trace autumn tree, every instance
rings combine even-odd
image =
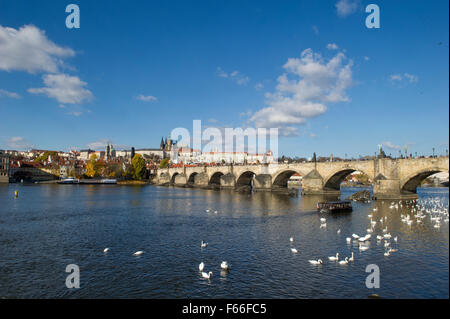
[[[140,180],[144,178],[145,176],[146,170],[145,161],[143,157],[139,154],[135,154],[135,155],[132,160],[131,167],[131,174],[133,179]]]
[[[100,166],[98,162],[98,159],[96,154],[92,154],[86,166],[86,175],[91,178],[99,176],[100,170]]]

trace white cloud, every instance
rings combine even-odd
[[[72,111],[74,112],[70,112],[67,114],[75,116],[76,117],[78,117],[82,115],[84,113],[77,111]]]
[[[153,96],[146,96],[141,94],[137,96],[136,95],[135,99],[138,100],[145,102],[157,102],[157,98]]]
[[[14,92],[12,92],[2,89],[0,89],[0,97],[4,96],[9,98],[20,99],[21,97],[20,95]]]
[[[402,149],[402,146],[393,144],[391,141],[384,141],[386,142],[382,142],[381,145],[385,147],[385,148],[398,150]]]
[[[24,138],[23,137],[15,136],[17,137],[12,137],[6,140],[6,144],[8,148],[17,150],[28,149],[29,149],[33,147],[33,144]]]
[[[264,88],[264,85],[262,83],[258,83],[255,85],[255,89],[258,91]]]
[[[400,81],[402,80],[402,76],[398,74],[394,74],[396,75],[391,75],[390,77],[391,81]]]
[[[85,100],[89,100],[93,97],[92,92],[84,88],[88,83],[81,81],[77,76],[71,76],[64,74],[48,74],[43,76],[43,80],[46,87],[40,88],[32,88],[28,89],[28,92],[34,94],[44,94],[51,98],[55,98],[59,103],[68,104],[80,104]]]
[[[406,73],[404,73],[405,78],[407,78],[411,84],[412,83],[418,82],[418,78],[417,76]]]
[[[317,26],[313,26],[312,28],[314,33],[316,34],[314,35],[318,35],[319,33],[319,28],[318,30]]]
[[[86,144],[86,145],[89,149],[96,150],[104,150],[105,148],[108,144],[112,144],[116,150],[123,149],[130,149],[131,147],[127,145],[120,144],[116,144],[111,141],[112,140],[106,139],[103,139],[96,141]]]
[[[337,12],[338,16],[343,17],[345,17],[354,13],[355,13],[359,6],[360,2],[359,0],[339,0],[335,5]]]
[[[239,85],[246,85],[250,80],[250,78],[236,70],[229,73],[225,72],[221,67],[218,67],[216,71],[216,75],[223,78],[228,78],[232,80]]]
[[[364,60],[367,61],[371,60],[370,59],[368,56],[364,56]]]
[[[410,83],[417,83],[419,80],[418,76],[407,73],[403,73],[405,74],[394,74],[390,75],[390,80],[393,82],[401,83],[404,81],[406,81]]]
[[[277,126],[280,130],[280,134],[285,136],[298,134],[296,126],[306,123],[306,119],[318,116],[326,112],[328,103],[346,102],[350,100],[346,94],[346,89],[352,85],[352,60],[348,60],[342,52],[337,53],[333,58],[326,60],[319,54],[314,52],[310,49],[306,49],[301,54],[300,58],[289,58],[283,67],[287,71],[277,79],[278,83],[275,93],[266,93],[266,102],[268,106],[258,111],[251,116],[250,121],[257,127],[273,128]]]
[[[218,122],[217,119],[211,118],[208,120],[208,122],[213,123],[217,123]]]
[[[48,39],[44,31],[32,25],[26,25],[18,29],[0,26],[0,70],[11,71],[16,70],[25,71],[31,73],[42,72],[57,73],[64,64],[63,59],[69,57],[76,55],[72,49],[59,46]]]
[[[327,44],[327,49],[332,50],[336,50],[338,49],[338,45],[334,43],[329,43],[331,44]]]
[[[316,138],[318,136],[314,133],[310,133],[310,137],[312,138]]]

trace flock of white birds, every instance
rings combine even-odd
[[[207,272],[203,271],[205,267],[205,263],[203,261],[199,264],[198,268],[200,273],[202,277],[206,279],[210,279],[213,274],[213,272],[209,271]],[[225,272],[227,272],[230,270],[230,266],[229,265],[226,261],[222,261],[222,262],[220,265],[221,270]],[[201,243],[201,249],[206,248],[208,245],[208,243],[202,240]],[[204,212],[208,213],[213,212],[214,214],[218,214],[218,211],[216,210],[213,211],[209,209],[208,209]]]
[[[437,197],[417,200],[403,201],[395,201],[390,203],[389,209],[398,211],[405,207],[410,213],[400,215],[401,221],[409,226],[415,224],[421,224],[428,216],[434,228],[440,229],[442,221],[448,225],[449,218],[448,203]],[[385,249],[384,256],[388,257],[393,253],[398,252],[398,236],[393,237],[389,231],[387,225],[388,219],[386,215],[377,220],[374,219],[374,214],[378,209],[373,207],[373,213],[366,215],[369,219],[369,225],[366,231],[367,234],[363,236],[353,233],[350,237],[346,237],[346,242],[349,246],[353,244],[358,247],[360,252],[367,251],[370,247],[370,242],[376,229],[376,225],[380,225],[381,233],[375,236],[378,245],[383,243]],[[355,260],[354,253],[351,253],[351,257],[346,257],[340,260],[340,255],[338,251],[335,256],[329,256],[327,260],[344,266]],[[198,267],[200,273],[203,278],[210,279],[213,274],[211,271],[205,272],[205,263],[201,262]],[[230,267],[226,261],[222,261],[220,267],[222,271],[228,272]],[[320,258],[316,260],[312,259],[307,261],[313,265],[322,265],[324,261]],[[299,253],[298,249],[292,246],[294,242],[294,238],[290,236],[291,250],[293,254]],[[326,218],[320,217],[320,229],[327,228]],[[133,252],[133,256],[139,256],[144,254],[144,250]],[[208,243],[202,240],[200,246],[202,250],[207,247]],[[218,210],[212,211],[207,208],[206,213],[214,212],[214,214],[218,214]],[[105,254],[109,252],[109,247],[102,250]],[[336,234],[340,235],[342,229],[338,229]],[[394,243],[390,242],[392,238]]]
[[[415,223],[418,224],[423,223],[424,219],[428,217],[435,229],[440,229],[442,222],[448,224],[449,218],[448,205],[448,201],[444,201],[438,197],[436,198],[429,198],[417,200],[399,201],[394,201],[390,203],[389,210],[397,211],[405,208],[410,213],[404,214],[400,214],[401,221],[409,226]],[[383,244],[385,249],[384,256],[387,257],[398,251],[398,234],[394,238],[388,229],[388,217],[385,216],[375,221],[374,213],[376,213],[379,208],[373,208],[373,213],[367,215],[369,223],[368,227],[364,236],[353,233],[350,237],[346,237],[346,244],[353,245],[358,248],[360,252],[367,251],[370,247],[370,241],[376,238],[377,244]],[[341,259],[338,251],[335,256],[329,256],[328,261],[336,263],[343,266],[355,260],[354,253],[351,253],[351,257],[345,257]],[[321,258],[308,260],[311,265],[322,265],[323,261]],[[327,228],[326,218],[320,217],[320,229]],[[298,249],[294,247],[290,247],[293,254],[298,253]],[[380,233],[375,237],[374,233],[377,229]],[[337,234],[341,234],[341,229],[337,229]],[[292,236],[289,242],[293,243],[294,240]],[[380,227],[376,227],[378,224]]]

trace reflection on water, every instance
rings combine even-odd
[[[231,191],[224,191],[155,187],[135,187],[104,185],[39,185],[35,186],[5,185],[0,187],[0,297],[133,298],[364,298],[373,293],[390,298],[448,298],[448,254],[449,250],[448,223],[443,223],[438,230],[428,217],[421,223],[408,224],[401,221],[401,215],[411,214],[411,207],[406,205],[397,209],[391,208],[391,202],[353,203],[353,213],[334,215],[316,213],[316,203],[326,199],[321,196],[294,197],[268,192],[241,194]],[[71,263],[79,265],[81,272],[81,289],[71,290],[65,288],[65,266]],[[369,264],[378,264],[381,272],[381,288],[375,291],[365,288],[365,267]],[[448,189],[419,189],[420,200],[435,199],[448,208]],[[362,251],[353,239],[348,245],[345,239],[355,233],[363,237],[371,227],[369,215],[378,223],[373,227],[372,239],[367,245],[370,249]],[[390,246],[399,250],[385,258],[384,241],[374,240],[386,227],[393,238],[398,235],[398,242],[390,240]],[[354,253],[355,261],[345,266],[327,260],[337,253],[343,258]],[[214,272],[210,280],[203,279],[197,267],[202,260],[205,264],[205,270]],[[309,265],[308,259],[324,259],[324,264],[320,266]],[[225,260],[230,264],[230,272],[220,270],[220,263]],[[341,198],[345,198],[359,189],[343,189]],[[326,217],[327,228],[320,228],[320,217]],[[136,258],[131,254],[143,249],[146,253]],[[210,244],[204,249],[199,248],[202,239]],[[13,191],[19,188],[19,199],[13,199]],[[105,247],[111,248],[107,254],[102,252]],[[290,251],[294,247],[299,251],[295,254]]]

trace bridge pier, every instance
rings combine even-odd
[[[174,179],[173,185],[176,186],[186,186],[187,182],[187,178],[186,175],[182,174],[177,174]]]
[[[207,174],[205,173],[199,173],[194,176],[194,181],[193,186],[195,187],[199,187],[203,188],[204,187],[208,187],[209,183],[209,178]]]
[[[374,200],[404,200],[417,199],[418,195],[414,193],[405,193],[401,191],[401,185],[399,179],[390,179],[383,178],[374,180],[373,191],[374,195],[373,196]]]
[[[157,180],[157,184],[160,185],[170,185],[170,175],[167,173],[161,173],[158,178]]]
[[[258,174],[260,175],[256,175],[253,181],[254,181],[254,189],[257,191],[271,191],[272,189],[272,176],[269,174]]]
[[[234,189],[235,187],[235,177],[233,174],[230,173],[220,176],[220,187],[224,189]]]
[[[340,190],[332,189],[328,189],[324,187],[324,180],[317,170],[315,169],[305,176],[302,181],[302,190],[301,194],[304,195],[340,195]]]

